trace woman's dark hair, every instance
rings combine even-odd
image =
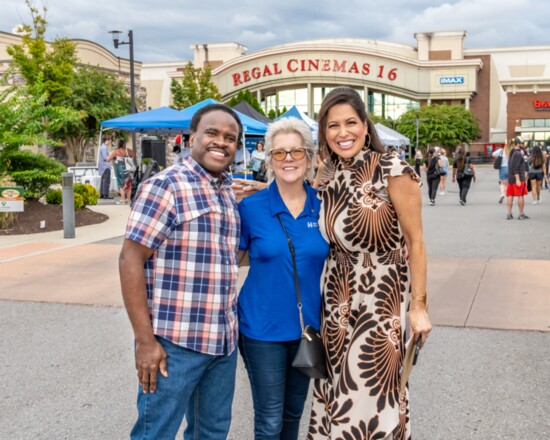
[[[235,111],[231,108],[225,105],[221,104],[209,104],[199,109],[193,116],[191,120],[190,126],[190,130],[192,133],[196,133],[199,124],[201,120],[204,115],[210,112],[219,110],[225,112],[235,119],[237,123],[239,130],[238,137],[239,141],[242,137],[243,128],[239,117]]]
[[[543,166],[544,162],[544,158],[542,153],[542,149],[538,145],[533,147],[531,152],[533,169],[534,168],[539,168]]]
[[[119,139],[117,142],[117,148],[125,148],[126,145],[126,141],[123,139]]]
[[[347,87],[338,87],[329,92],[324,98],[319,112],[318,119],[319,124],[318,133],[319,147],[323,153],[330,153],[326,140],[326,127],[329,110],[334,106],[340,104],[347,104],[353,108],[363,123],[367,123],[368,135],[365,140],[365,146],[379,153],[384,153],[385,149],[377,134],[374,124],[368,118],[364,103],[358,92],[351,88]],[[367,140],[370,136],[370,141],[367,146]]]
[[[458,173],[462,173],[464,172],[465,164],[465,154],[463,150],[462,149],[458,149],[460,150],[457,150],[456,158],[457,164],[457,171]]]

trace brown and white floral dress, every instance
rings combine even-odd
[[[387,177],[408,174],[416,181],[421,181],[411,166],[391,155],[362,150],[356,157],[346,161],[333,156],[327,166],[319,192],[322,202],[320,217],[320,230],[331,246],[321,281],[323,292],[322,333],[328,359],[329,377],[325,380],[316,380],[308,439],[356,439],[364,440],[392,438],[402,440],[411,439],[407,391],[400,395],[400,372],[405,346],[406,313],[408,309],[410,292],[410,277],[407,251],[396,213],[387,193]]]

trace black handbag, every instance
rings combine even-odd
[[[505,150],[502,150],[500,154],[496,156],[495,160],[493,164],[493,168],[498,170],[499,169],[500,169],[502,165],[503,155],[503,151]]]
[[[324,348],[319,330],[309,325],[305,326],[303,316],[301,298],[294,246],[287,232],[279,213],[278,218],[286,237],[292,257],[294,276],[294,282],[297,296],[299,316],[302,333],[298,349],[291,365],[309,377],[314,379],[327,377],[327,371]]]

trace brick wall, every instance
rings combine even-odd
[[[550,92],[541,92],[537,93],[529,92],[519,92],[515,94],[509,92],[507,95],[508,100],[507,105],[507,138],[510,139],[519,133],[515,132],[515,127],[520,125],[521,119],[550,119],[550,109],[546,110],[536,110],[534,106],[534,101],[536,100],[550,102]]]
[[[480,138],[472,141],[472,151],[483,151],[484,144],[489,142],[490,130],[490,85],[491,63],[491,55],[483,55],[485,56],[467,57],[464,58],[480,58],[483,63],[483,68],[477,73],[477,94],[472,99],[470,103],[470,109],[477,120],[481,131]]]

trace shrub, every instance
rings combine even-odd
[[[4,229],[8,229],[14,222],[17,218],[19,213],[17,212],[3,212],[1,213],[0,214],[0,230]]]
[[[83,197],[80,194],[76,193],[74,195],[74,206],[75,210],[79,210],[85,206]]]
[[[96,188],[89,184],[74,184],[74,190],[75,194],[78,194],[82,196],[85,206],[92,205],[96,205],[99,198],[99,193]]]
[[[11,151],[1,157],[0,169],[6,172],[16,184],[25,188],[25,198],[37,199],[45,195],[51,185],[57,183],[61,183],[61,174],[66,170],[65,166],[53,159],[47,157],[42,154],[34,153],[30,151],[20,151]]]
[[[57,205],[62,204],[62,190],[51,190],[46,193],[45,199],[48,204]]]

